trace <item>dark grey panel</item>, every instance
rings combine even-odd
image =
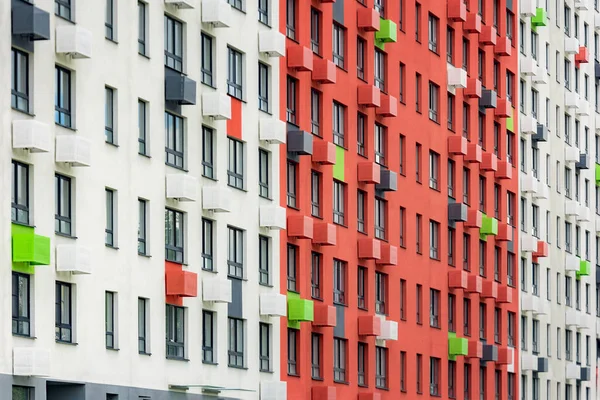
[[[512,240],[507,242],[507,251],[514,253],[514,240]],[[512,227],[510,227],[508,228],[513,230],[513,239],[514,237],[514,228]]]
[[[494,362],[498,360],[498,347],[494,345],[484,344],[483,347],[482,357],[482,361],[488,362],[489,361],[494,361]]]
[[[232,286],[232,301],[228,305],[228,316],[235,318],[243,318],[242,293],[242,285],[243,281],[239,279],[235,279],[229,278],[231,282]]]
[[[487,89],[483,89],[481,98],[479,100],[479,107],[487,109],[488,108],[496,108],[497,106],[497,96],[496,91]]]
[[[334,336],[337,337],[344,338],[345,336],[345,307],[340,305],[336,305],[336,325],[334,329]]]
[[[333,10],[333,20],[338,23],[342,25],[344,25],[344,0],[337,0],[332,4]]]
[[[598,266],[596,266],[596,283],[599,284],[600,284],[600,267]]]
[[[172,102],[183,105],[196,105],[196,82],[193,80],[183,75],[177,74],[165,74],[165,101]]]
[[[300,130],[293,130],[287,132],[287,153],[294,153],[298,155],[313,155],[313,135],[308,132]]]
[[[590,381],[591,379],[591,368],[589,367],[581,367],[580,372],[580,380],[583,381]]]
[[[596,62],[595,63],[595,78],[600,78],[600,63]]]
[[[548,372],[549,368],[548,358],[542,357],[538,357],[538,361],[537,372],[539,373]]]
[[[448,218],[449,222],[463,222],[467,221],[467,213],[468,209],[466,204],[460,203],[449,203],[448,206]]]
[[[533,135],[532,136],[532,141],[537,142],[546,142],[548,139],[548,130],[546,126],[542,124],[537,124],[537,133]]]
[[[380,183],[376,185],[376,190],[385,191],[397,191],[398,186],[397,183],[397,174],[394,172],[388,169],[380,168]]]
[[[48,381],[46,385],[46,394],[47,400],[86,400],[86,386],[83,384],[67,384],[60,382],[54,382]]]
[[[31,41],[40,40],[50,40],[50,29],[49,14],[45,11],[38,8],[33,5],[20,0],[13,0],[11,4],[12,8],[12,35],[19,36]]]
[[[591,165],[591,158],[589,154],[585,153],[581,153],[579,162],[576,163],[576,169],[589,169]]]

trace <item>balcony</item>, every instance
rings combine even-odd
[[[583,99],[580,99],[579,104],[579,106],[575,109],[576,115],[581,116],[589,116],[590,114],[590,106],[589,102]]]
[[[269,57],[275,58],[276,57],[284,57],[286,52],[285,41],[286,41],[285,36],[281,33],[275,30],[264,30],[259,32],[259,52],[265,54]]]
[[[196,82],[188,77],[167,68],[165,68],[165,101],[181,105],[196,105]]]
[[[26,38],[31,41],[44,40],[50,40],[50,18],[47,12],[36,7],[32,4],[22,1],[12,1],[12,17],[11,21],[12,35]]]
[[[259,140],[266,142],[270,144],[284,144],[286,141],[286,126],[285,122],[275,118],[261,118],[259,121]]]
[[[589,52],[588,48],[584,46],[580,46],[578,52],[575,56],[575,65],[578,66],[583,63],[589,63]]]
[[[498,296],[498,283],[494,281],[486,280],[483,283],[482,287],[481,298],[491,298],[496,299]]]
[[[287,137],[286,141],[287,145],[287,152],[295,154],[300,156],[305,155],[313,155],[313,135],[309,132],[298,130],[287,131]]]
[[[260,309],[260,316],[277,317],[285,317],[287,314],[287,299],[285,295],[277,293],[261,293],[259,297]]]
[[[482,31],[482,20],[481,16],[476,12],[468,12],[466,20],[463,25],[463,29],[465,33],[472,34],[480,34]]]
[[[524,76],[532,76],[537,74],[538,68],[536,61],[533,58],[529,57],[522,57],[520,61],[520,74]]]
[[[231,97],[224,93],[216,92],[205,92],[202,95],[202,113],[203,117],[209,117],[215,120],[231,120]]]
[[[223,303],[231,303],[232,299],[232,289],[231,280],[219,277],[214,278],[203,278],[202,282],[203,300],[204,302]]]
[[[451,155],[463,155],[463,156],[467,154],[467,148],[468,142],[466,138],[461,135],[452,135],[448,137],[447,141],[448,149],[448,153]]]
[[[381,255],[380,259],[376,259],[376,264],[379,266],[398,266],[398,247],[394,246],[387,243],[383,243],[380,245],[381,251]]]
[[[580,267],[580,258],[572,254],[566,253],[565,256],[565,272],[575,272],[579,271]]]
[[[362,106],[369,107],[381,107],[381,94],[380,89],[373,85],[363,84],[357,87],[357,92],[358,96],[357,103]]]
[[[336,307],[319,302],[314,305],[314,319],[311,325],[318,327],[336,327]]]
[[[482,94],[482,84],[480,80],[475,78],[468,78],[467,81],[467,86],[463,94],[468,98],[480,98]]]
[[[564,158],[565,163],[575,163],[579,162],[580,156],[579,148],[571,146],[566,146],[565,149],[565,160]]]
[[[359,162],[357,165],[357,178],[359,183],[374,184],[380,183],[381,174],[380,172],[380,165],[373,162]]]
[[[336,165],[336,150],[337,146],[334,144],[325,140],[313,140],[313,145],[312,162],[317,163],[323,165]]]
[[[539,84],[548,84],[548,76],[549,74],[545,67],[541,66],[536,68],[536,72],[531,78],[532,83]]]
[[[514,352],[512,348],[506,347],[501,347],[498,351],[498,359],[495,364],[502,365],[508,365],[513,364],[514,360]]]
[[[480,230],[480,237],[484,237],[489,235],[496,236],[498,233],[498,220],[492,217],[486,216],[488,215],[483,214],[482,217],[482,224]]]
[[[337,400],[337,392],[335,386],[324,386],[318,385],[320,386],[312,386],[311,391],[311,400]]]
[[[313,70],[313,53],[311,49],[303,46],[299,44],[293,44],[287,48],[287,67],[290,69],[295,70],[299,72],[307,72]]]
[[[591,368],[589,367],[581,367],[580,370],[580,376],[579,381],[587,382],[591,381],[591,375],[592,377]]]
[[[498,347],[495,345],[488,344],[484,344],[483,347],[483,351],[481,361],[484,362],[495,362],[497,361],[499,356],[498,353]]]
[[[498,163],[498,158],[495,154],[486,152],[482,154],[482,161],[480,167],[480,171],[492,172],[496,172]]]
[[[524,353],[521,353],[521,367],[522,371],[537,371],[538,363],[538,357],[534,355],[526,353],[522,352]]]
[[[579,160],[576,164],[576,169],[580,170],[583,169],[585,170],[590,169],[591,163],[591,157],[589,154],[585,153],[581,153],[579,159]]]
[[[498,233],[496,237],[496,241],[512,241],[513,239],[513,227],[508,224],[503,222],[499,222],[498,225]]]
[[[326,59],[320,59],[318,58],[313,61],[312,80],[319,83],[324,84],[335,84],[337,79],[337,68],[335,64],[331,61]]]
[[[196,273],[190,271],[186,271],[175,267],[166,267],[165,272],[165,291],[166,296],[189,297],[197,297],[198,283],[198,277]]]
[[[261,228],[265,228],[273,230],[282,230],[286,229],[286,208],[281,206],[273,205],[261,205],[259,209],[259,225]]]
[[[600,186],[600,164],[596,163],[595,166],[595,178],[596,186]]]
[[[497,37],[497,32],[495,27],[490,25],[484,25],[481,30],[481,34],[479,36],[479,42],[484,45],[486,46],[490,45],[494,46],[496,45]]]
[[[565,203],[565,215],[569,217],[570,216],[579,216],[580,210],[578,202],[575,200],[566,200]]]
[[[449,360],[455,361],[457,356],[467,356],[469,353],[469,341],[465,338],[456,337],[456,333],[448,332],[448,356]]]
[[[539,182],[538,185],[537,192],[533,193],[533,198],[536,199],[548,199],[549,197],[549,186],[544,183]]]
[[[232,7],[228,4],[227,0],[201,0],[202,19],[202,23],[210,24],[215,28],[223,28],[230,27],[233,23],[233,16]]]
[[[537,133],[537,123],[536,119],[529,115],[525,115],[527,116],[522,116],[519,120],[519,124],[520,130],[522,134],[530,134],[532,135]]]
[[[463,270],[452,270],[448,272],[448,285],[449,289],[467,289],[468,281],[468,273]]]
[[[498,168],[496,172],[495,173],[495,178],[498,179],[512,179],[512,164],[511,164],[507,161],[498,161]]]
[[[483,285],[482,277],[474,275],[469,275],[467,279],[467,288],[464,292],[471,293],[481,293],[483,289],[482,287]]]
[[[536,10],[535,14],[531,19],[531,25],[533,29],[537,29],[537,27],[543,26],[547,26],[548,20],[547,11],[543,8],[539,8],[539,6]]]
[[[387,320],[380,317],[381,321],[381,334],[375,338],[378,340],[398,340],[398,323],[395,321]]]
[[[313,231],[313,239],[312,241],[313,245],[328,246],[335,246],[337,243],[337,228],[335,224],[324,222],[318,222],[314,224]]]
[[[75,59],[92,58],[92,45],[93,39],[91,31],[81,27],[80,25],[63,25],[56,27],[56,34],[55,38],[56,46],[56,53],[61,54],[65,54]]]
[[[481,98],[479,100],[479,107],[481,108],[489,109],[493,108],[496,109],[497,107],[497,94],[495,90],[485,89],[483,89]]]
[[[521,234],[520,237],[521,251],[524,252],[530,252],[532,253],[537,251],[537,245],[538,239],[533,236],[525,234]]]
[[[483,350],[483,343],[478,340],[468,340],[468,352],[466,356],[467,358],[476,359],[480,359],[482,358]]]
[[[208,186],[202,186],[202,209],[214,212],[230,212],[232,208],[231,203],[231,197],[232,193],[230,189],[219,185],[212,185]]]
[[[574,54],[578,54],[579,52],[579,41],[577,38],[565,36],[564,41],[564,51],[566,55]]]
[[[580,379],[581,373],[581,367],[575,363],[573,362],[567,362],[565,370],[565,379],[570,380],[576,380]]]
[[[532,173],[524,174],[526,173],[521,173],[520,175],[520,179],[521,193],[536,193],[538,189],[538,182],[536,178],[534,177]]]
[[[39,347],[14,347],[12,350],[13,355],[12,366],[12,374],[16,376],[33,377],[46,377],[50,376],[50,349]]]
[[[448,20],[455,22],[466,22],[467,14],[466,3],[462,0],[447,0],[447,16]]]
[[[166,199],[174,199],[180,201],[197,201],[197,194],[198,182],[196,178],[187,174],[180,173],[176,174],[166,174]]]
[[[300,239],[313,239],[313,219],[307,216],[299,215],[293,215],[287,217],[287,231],[288,237]]]
[[[90,248],[77,244],[65,244],[56,246],[56,272],[69,272],[73,274],[92,274],[92,264],[91,260],[92,256],[92,252]]]
[[[396,117],[398,114],[398,99],[391,95],[381,94],[380,97],[380,107],[377,107],[376,111],[376,115],[382,117]]]
[[[363,390],[363,392],[359,392],[357,400],[382,400],[381,393],[373,391],[364,392]]]
[[[470,143],[468,144],[467,145],[467,153],[464,158],[464,162],[465,161],[469,163],[481,163],[482,159],[482,148],[478,144]]]
[[[375,45],[382,50],[384,50],[384,44],[389,43],[396,42],[398,29],[396,24],[392,20],[386,19],[380,19],[380,27],[378,31],[375,31]]]
[[[574,327],[578,328],[582,325],[581,320],[580,312],[579,311],[574,309],[575,308],[567,308],[566,312],[565,313],[565,325],[569,327]]]
[[[537,357],[537,367],[535,372],[542,373],[548,372],[549,370],[549,362],[548,358],[542,357]]]
[[[501,285],[498,289],[498,295],[496,299],[497,304],[498,303],[504,303],[508,304],[512,303],[513,299],[513,288],[509,287],[505,285]]]
[[[591,272],[591,265],[589,261],[583,259],[581,260],[580,261],[580,267],[578,271],[576,271],[576,276],[578,279],[582,276],[589,276]]]
[[[380,13],[373,8],[359,7],[357,14],[357,28],[369,32],[374,32],[380,30]]]
[[[592,217],[590,209],[584,205],[579,205],[578,208],[579,206],[578,214],[576,218],[578,222],[579,221],[590,222]]]
[[[295,326],[300,327],[299,322],[312,322],[314,319],[314,302],[311,300],[302,299],[297,293],[288,292],[287,298],[288,316],[288,326],[292,325],[291,327]]]
[[[381,336],[381,327],[382,323],[381,319],[377,316],[373,315],[369,315],[365,316],[358,316],[358,336]]]
[[[548,257],[549,255],[549,245],[546,241],[538,240],[537,244],[537,248],[535,252],[534,252],[532,256],[536,258],[544,257]]]
[[[32,153],[50,152],[52,145],[52,139],[49,125],[32,119],[27,120],[12,120],[12,145],[13,149],[25,149]]]
[[[545,125],[541,124],[537,124],[537,129],[536,133],[532,136],[532,141],[539,142],[547,142],[548,138],[548,129]]]
[[[22,225],[11,224],[12,238],[12,263],[23,263],[28,266],[43,265],[50,265],[50,238],[48,237],[35,234],[34,228]]]
[[[526,17],[532,17],[536,15],[536,4],[537,4],[536,0],[521,0],[519,3],[520,12],[521,16]]]
[[[575,0],[575,8],[579,10],[586,11],[593,9],[590,6],[589,0]]]
[[[260,381],[260,399],[275,400],[287,400],[287,382],[274,380],[267,381]]]
[[[513,108],[511,102],[506,99],[501,98],[497,100],[497,106],[494,112],[495,117],[500,118],[510,118],[512,115]]]
[[[370,259],[377,260],[381,259],[381,241],[371,238],[361,238],[357,240],[358,259]]]
[[[506,37],[499,37],[498,39],[497,37],[497,42],[494,49],[494,53],[498,56],[511,56],[512,50],[512,44],[510,39]]]
[[[448,211],[449,225],[453,226],[457,222],[466,222],[467,220],[468,208],[466,204],[462,203],[448,203]]]
[[[463,89],[467,87],[467,74],[466,70],[454,66],[450,64],[447,64],[447,80],[449,88],[458,89]]]
[[[380,182],[376,184],[376,191],[382,191],[386,192],[391,191],[398,191],[397,177],[396,173],[388,169],[380,168]]]
[[[55,151],[55,162],[60,163],[65,163],[69,164],[73,167],[89,167],[91,164],[91,141],[80,134],[65,134],[56,136]]]
[[[164,0],[166,6],[170,5],[180,9],[193,9],[194,7],[194,1],[192,0]]]
[[[478,229],[482,227],[483,215],[479,210],[471,209],[470,208],[467,212],[467,221],[463,224],[467,228],[478,228]]]

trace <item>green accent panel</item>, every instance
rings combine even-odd
[[[578,280],[581,276],[589,276],[591,271],[590,262],[586,260],[580,260],[580,268],[577,272],[576,270],[576,276]]]
[[[380,19],[380,30],[375,32],[375,46],[383,50],[385,43],[397,42],[397,26],[392,20],[384,19]]]
[[[312,300],[301,299],[298,294],[288,292],[287,300],[288,306],[288,321],[292,321],[292,323],[297,323],[303,321],[314,321],[314,304]],[[288,322],[288,326],[290,325]]]
[[[512,132],[514,132],[514,117],[512,116],[506,119],[506,129]]]
[[[456,337],[456,333],[448,332],[448,354],[450,360],[456,360],[456,356],[460,355],[464,356],[468,355],[468,340],[465,338],[460,338]]]
[[[536,8],[536,13],[531,19],[531,25],[534,27],[542,26],[546,26],[547,24],[548,18],[546,10],[543,8]]]
[[[35,266],[28,263],[24,263],[14,262],[12,264],[12,270],[16,272],[19,272],[25,274],[31,275],[35,273]]]
[[[596,186],[600,186],[600,164],[596,163],[595,166],[595,176]]]
[[[490,217],[489,217],[484,214],[482,218],[482,225],[480,229],[480,235],[497,235],[498,233],[498,220],[494,218]]]
[[[338,146],[336,146],[336,162],[333,168],[333,178],[340,181],[345,182],[345,148]]]
[[[28,263],[31,265],[50,265],[50,239],[51,238],[35,234],[33,228],[31,227],[14,224],[12,226],[12,261],[16,263]]]

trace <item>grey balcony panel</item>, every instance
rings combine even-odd
[[[298,155],[313,155],[313,135],[309,132],[298,130],[293,130],[287,132],[287,149],[288,153],[294,153]]]
[[[449,203],[448,206],[448,215],[449,223],[456,222],[467,222],[467,213],[468,209],[466,204],[462,203]]]
[[[590,169],[591,163],[591,158],[589,154],[585,153],[581,153],[580,156],[579,162],[576,163],[576,169]]]
[[[165,100],[168,102],[173,102],[182,105],[196,105],[196,82],[193,80],[181,74],[166,73],[165,78]]]
[[[20,0],[12,0],[12,35],[27,37],[28,39],[33,41],[40,40],[50,40],[50,29],[49,14],[45,11],[38,8],[33,5]]]
[[[494,362],[498,360],[498,347],[494,345],[484,344],[483,347],[482,358],[481,360],[485,362],[489,361],[493,361]]]
[[[549,368],[549,365],[548,358],[542,357],[538,357],[538,361],[537,372],[540,373],[548,372]]]
[[[600,284],[600,266],[596,266],[596,283],[599,284]]]
[[[548,130],[546,126],[542,124],[538,124],[537,127],[537,133],[533,135],[532,136],[532,141],[541,142],[546,142],[548,139]]]
[[[580,370],[580,381],[590,381],[591,379],[591,368],[589,367],[581,367]]]
[[[497,96],[496,91],[487,89],[483,89],[481,98],[479,100],[479,107],[488,109],[491,108],[496,108],[497,106]]]
[[[596,62],[595,63],[595,77],[596,79],[600,78],[600,63]]]
[[[376,190],[387,191],[397,191],[398,187],[397,182],[397,174],[394,172],[388,169],[380,168],[380,183],[376,185]]]

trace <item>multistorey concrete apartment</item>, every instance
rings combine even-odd
[[[31,399],[43,400],[188,399],[212,398],[285,399],[285,383],[279,382],[279,316],[286,316],[286,299],[279,291],[279,229],[285,228],[285,209],[279,206],[279,142],[285,139],[285,124],[279,120],[278,58],[285,53],[284,36],[278,32],[278,3],[253,0],[167,0],[161,1],[9,0],[0,2],[0,75],[5,89],[11,86],[11,96],[0,96],[1,123],[0,170],[5,195],[1,211],[2,291],[5,295],[0,308],[0,399]],[[11,208],[8,201],[8,188],[12,188]]]
[[[598,105],[598,83],[593,58],[598,59],[599,27],[598,2],[583,0],[568,1],[558,0],[521,0],[520,5],[519,40],[519,77],[514,77],[519,88],[520,145],[520,240],[521,386],[523,399],[597,399],[596,345],[598,305],[598,292],[595,276],[600,242],[596,236],[600,210],[598,180],[595,167],[600,153],[600,137],[595,134]]]

